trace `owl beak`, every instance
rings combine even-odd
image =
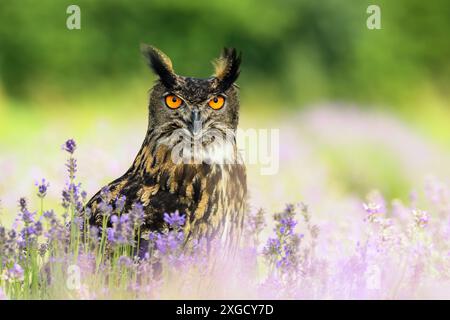
[[[191,113],[191,124],[192,122],[191,128],[191,132],[195,135],[196,135],[201,131],[202,127],[202,123],[200,114],[199,110],[193,110]]]

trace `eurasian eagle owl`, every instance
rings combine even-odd
[[[231,245],[238,244],[243,227],[247,188],[245,168],[240,158],[236,144],[236,132],[239,116],[239,106],[238,89],[235,82],[239,75],[241,58],[234,49],[224,49],[222,55],[214,62],[215,72],[212,77],[204,79],[180,76],[175,73],[170,59],[159,50],[151,46],[143,45],[142,51],[150,66],[159,78],[150,92],[148,129],[141,148],[131,166],[125,174],[112,182],[107,186],[112,196],[110,205],[114,206],[114,198],[125,196],[125,211],[135,203],[141,203],[145,211],[145,220],[144,229],[152,231],[159,231],[166,227],[163,217],[164,213],[179,212],[186,215],[184,229],[187,239],[214,239],[219,238]],[[102,217],[99,207],[101,200],[101,190],[86,204],[91,212],[90,224],[101,225]]]

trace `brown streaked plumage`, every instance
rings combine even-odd
[[[112,182],[107,186],[114,198],[126,196],[125,211],[131,208],[134,203],[139,202],[145,207],[145,221],[144,230],[159,231],[166,227],[162,215],[177,211],[186,215],[185,233],[188,239],[198,239],[202,237],[213,239],[220,237],[233,247],[238,244],[243,227],[246,196],[246,172],[238,153],[235,136],[239,117],[239,107],[238,90],[234,83],[238,77],[241,59],[234,49],[224,49],[222,55],[215,63],[216,70],[212,77],[205,79],[186,77],[175,74],[170,59],[158,49],[150,46],[143,46],[142,50],[150,66],[159,77],[150,94],[148,128],[143,144],[132,165],[124,175]],[[101,225],[102,217],[98,209],[101,198],[100,190],[85,206],[91,210],[90,224]],[[179,107],[177,99],[182,99]]]

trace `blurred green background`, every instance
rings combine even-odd
[[[178,73],[203,77],[211,75],[211,68],[208,62],[214,58],[223,46],[235,46],[244,52],[244,62],[241,82],[243,86],[260,86],[269,90],[259,91],[268,98],[283,99],[283,105],[291,107],[322,99],[340,99],[362,101],[366,103],[387,103],[398,102],[429,86],[447,99],[450,73],[450,44],[448,33],[450,29],[450,6],[448,1],[425,1],[413,0],[391,1],[337,0],[314,1],[308,0],[291,0],[269,1],[265,0],[189,1],[160,0],[144,1],[67,1],[1,0],[0,5],[0,35],[1,43],[0,64],[1,84],[6,95],[25,99],[48,90],[62,99],[71,99],[84,92],[93,93],[92,85],[109,83],[121,87],[132,79],[148,73],[139,54],[139,42],[148,42],[162,49],[171,57]],[[66,9],[70,3],[81,7],[82,30],[72,31],[65,28]],[[382,15],[382,30],[370,30],[366,28],[367,8],[370,3],[380,5]]]
[[[281,0],[277,1],[259,0],[194,1],[168,0],[132,1],[0,0],[0,157],[7,158],[7,153],[42,165],[42,152],[51,156],[50,145],[54,140],[63,141],[68,133],[87,144],[103,134],[92,130],[101,121],[107,121],[125,130],[127,122],[142,135],[145,129],[146,93],[155,78],[148,69],[138,49],[141,42],[153,44],[170,56],[178,74],[207,78],[212,72],[210,61],[217,57],[223,46],[234,46],[243,52],[242,74],[238,82],[241,88],[243,126],[281,127],[283,119],[322,103],[331,103],[339,113],[340,104],[354,104],[357,110],[379,110],[403,121],[416,132],[446,151],[450,151],[450,40],[450,5],[448,1],[401,0],[397,1],[331,0]],[[395,162],[389,152],[362,146],[361,164],[351,158],[358,148],[347,144],[346,148],[321,148],[321,154],[344,189],[362,194],[375,185],[392,196],[405,196],[409,181],[397,169],[403,165]],[[367,8],[371,3],[381,7],[381,30],[369,30],[366,26]],[[81,30],[66,29],[67,8],[71,3],[81,7]],[[22,171],[30,163],[24,162],[11,172]],[[355,166],[359,172],[372,172],[366,176],[354,175]],[[130,150],[138,148],[141,140],[137,139]],[[51,130],[46,139],[42,140],[42,133]],[[135,154],[131,154],[123,162],[129,162]],[[0,186],[0,192],[8,188]]]

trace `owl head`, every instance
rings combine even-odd
[[[208,78],[201,78],[187,77],[176,74],[171,61],[169,57],[156,48],[148,45],[142,45],[141,50],[149,65],[159,78],[150,93],[149,112],[149,130],[161,141],[173,148],[182,141],[190,140],[201,141],[200,145],[209,156],[219,148],[223,148],[226,141],[231,133],[233,139],[238,124],[239,112],[238,88],[235,84],[240,72],[241,55],[234,49],[225,48],[219,58],[214,61],[214,74]]]

